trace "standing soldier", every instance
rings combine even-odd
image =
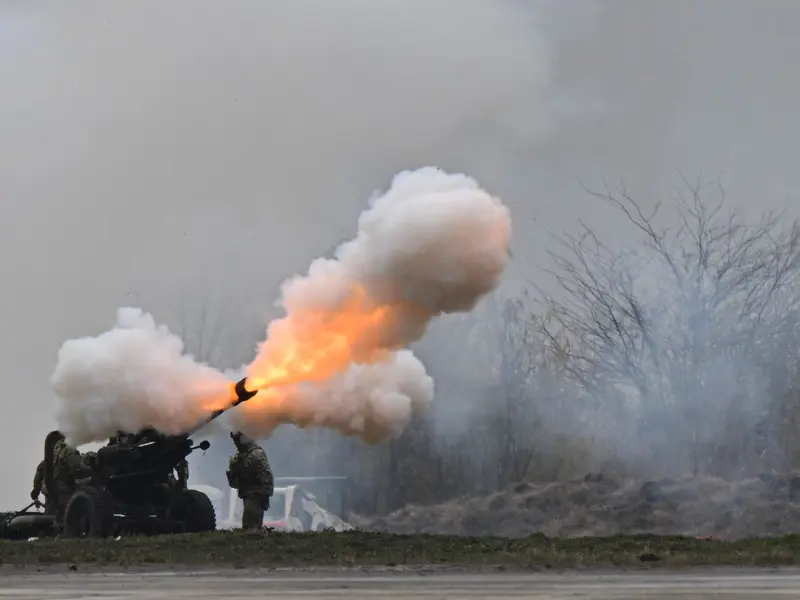
[[[231,458],[226,474],[230,487],[238,490],[238,495],[243,501],[242,529],[258,529],[262,528],[264,512],[269,508],[269,500],[273,493],[274,484],[273,475],[266,454],[261,446],[248,438],[240,432],[234,432],[230,434],[238,453]]]
[[[181,460],[175,468],[177,476],[177,484],[179,489],[186,490],[188,486],[189,470],[188,460],[186,459]]]
[[[47,483],[48,491],[53,498],[56,511],[56,520],[59,526],[62,524],[66,506],[76,487],[76,482],[83,474],[83,463],[81,455],[77,449],[66,442],[65,437],[61,432],[56,431],[49,434],[48,439],[54,441],[52,448],[52,461],[51,470],[53,483],[52,487]]]
[[[37,506],[41,506],[39,499],[40,494],[45,496],[45,512],[49,514],[52,512],[52,508],[45,480],[45,462],[43,459],[37,466],[34,477],[32,490],[30,496]]]

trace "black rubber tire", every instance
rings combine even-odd
[[[103,490],[95,487],[84,487],[75,491],[68,501],[64,514],[63,533],[64,537],[108,537],[112,531],[112,514],[107,496]]]
[[[14,517],[16,513],[14,512],[2,512],[0,515],[0,539],[17,539],[10,537],[9,531],[10,527],[9,526],[10,522]]]
[[[207,495],[197,490],[183,490],[180,494],[178,513],[176,516],[183,524],[180,530],[187,533],[202,533],[216,531],[216,515],[214,507]]]

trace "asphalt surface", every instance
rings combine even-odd
[[[312,571],[263,572],[233,571],[121,573],[37,572],[3,572],[0,584],[0,599],[31,600],[153,600],[187,598],[225,600],[263,598],[301,598],[307,600],[349,598],[378,599],[382,598],[426,600],[431,599],[571,598],[616,599],[719,598],[754,599],[800,596],[800,570],[693,570],[684,572],[616,573],[495,573],[483,574],[427,573],[377,573],[357,572],[319,573]]]

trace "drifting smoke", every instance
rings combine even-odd
[[[56,412],[56,420],[61,431],[74,443],[79,444],[106,439],[117,431],[137,432],[146,427],[153,427],[164,433],[177,434],[187,431],[203,419],[230,390],[230,382],[217,370],[194,361],[192,357],[183,353],[184,343],[165,327],[157,325],[152,316],[136,308],[120,308],[114,328],[98,336],[69,340],[62,345],[52,382],[59,401]]]
[[[401,433],[415,413],[426,409],[433,399],[434,383],[417,357],[410,350],[402,350],[375,364],[352,365],[344,372],[323,383],[303,383],[264,390],[249,402],[232,411],[230,422],[234,429],[239,430],[254,438],[267,437],[279,424],[291,424],[301,427],[324,427],[336,430],[344,435],[356,435],[368,443],[377,443],[392,435]]]
[[[433,383],[418,359],[406,348],[423,336],[430,321],[441,314],[468,311],[498,285],[509,256],[511,227],[509,210],[468,176],[427,168],[396,175],[388,192],[376,198],[360,217],[357,237],[339,247],[334,258],[313,261],[306,276],[293,278],[284,284],[280,303],[287,315],[270,323],[255,360],[245,368],[248,389],[261,391],[251,400],[231,412],[234,426],[254,437],[267,436],[279,423],[327,427],[374,443],[402,430],[416,411],[424,410],[433,399]],[[63,345],[52,381],[59,400],[57,419],[61,430],[75,443],[104,440],[117,429],[136,431],[149,426],[171,434],[192,428],[207,412],[231,402],[229,378],[183,354],[181,341],[136,309],[122,309],[116,328],[100,336],[68,341]]]

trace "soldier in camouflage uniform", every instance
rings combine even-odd
[[[39,499],[40,494],[45,496],[45,512],[49,514],[53,512],[52,502],[50,500],[46,484],[44,480],[45,472],[45,462],[43,459],[37,466],[34,477],[32,490],[30,496],[33,501],[36,502],[37,506],[41,506]]]
[[[53,499],[56,510],[56,519],[58,523],[62,523],[66,506],[76,487],[76,481],[85,475],[84,465],[80,452],[74,447],[67,443],[63,434],[58,433],[56,442],[53,447],[53,462],[52,469],[55,492]]]
[[[242,529],[258,529],[262,528],[264,512],[269,508],[269,499],[273,495],[274,487],[273,475],[265,452],[262,447],[239,432],[230,434],[237,449],[237,454],[231,458],[226,474],[230,487],[238,490],[238,495],[243,501]]]
[[[92,468],[96,465],[98,460],[96,451],[90,451],[82,454],[81,453],[82,467],[85,476],[88,477]]]

